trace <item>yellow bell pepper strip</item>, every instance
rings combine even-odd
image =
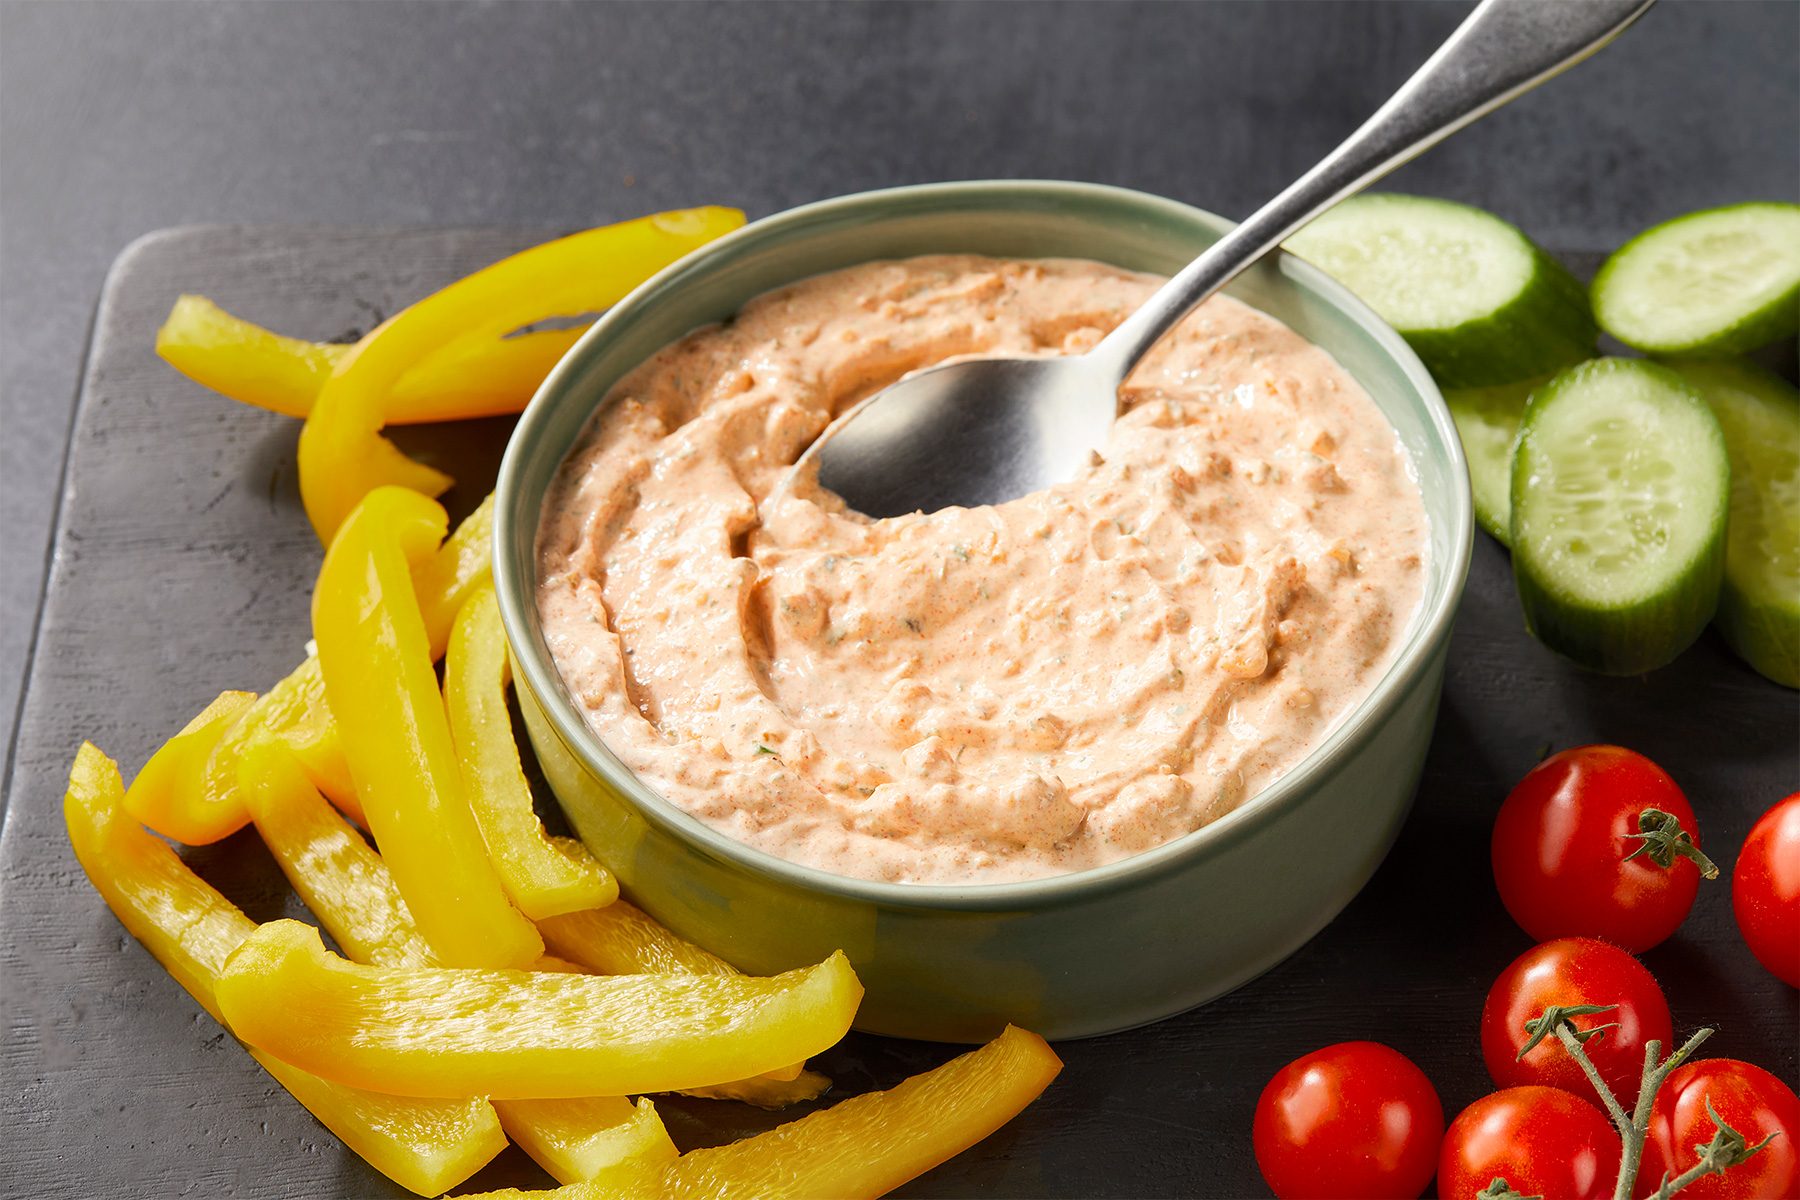
[[[501,1121],[508,1135],[558,1182],[567,1184],[590,1178],[629,1162],[663,1163],[676,1159],[677,1151],[652,1103],[647,1097],[634,1104],[624,1096],[559,1100],[516,1100],[500,1102]]]
[[[263,740],[247,749],[242,764],[244,794],[261,836],[297,892],[351,961],[396,967],[436,966],[436,959],[414,925],[383,861],[313,789],[288,749],[276,740]],[[675,1151],[651,1105],[636,1109],[618,1097],[572,1100],[500,1101],[494,1105],[505,1131],[562,1183],[582,1179],[635,1153],[673,1158]],[[577,965],[545,955],[533,964],[533,970],[581,974]]]
[[[1039,1036],[1009,1026],[998,1039],[885,1091],[863,1094],[760,1134],[722,1146],[695,1150],[663,1164],[634,1161],[603,1171],[588,1181],[545,1191],[505,1190],[466,1196],[462,1200],[776,1200],[841,1200],[882,1196],[985,1139],[1036,1099],[1061,1070],[1061,1060]]]
[[[770,1110],[777,1110],[816,1099],[831,1087],[831,1079],[822,1073],[798,1066],[791,1066],[782,1070],[747,1079],[712,1086],[683,1089],[681,1094],[700,1098],[735,1101]]]
[[[351,961],[389,967],[442,966],[418,930],[383,860],[312,785],[288,748],[278,740],[266,739],[249,747],[242,761],[243,794],[261,838],[299,895]],[[546,954],[532,962],[531,970],[574,974],[585,973],[581,966]]]
[[[318,390],[350,348],[346,346],[330,345],[283,336],[232,315],[203,295],[185,294],[179,296],[156,336],[156,352],[175,369],[201,385],[240,401],[292,416],[304,417]]]
[[[226,727],[209,753],[198,758],[175,752],[158,770],[203,770],[202,787],[162,787],[155,793],[168,808],[150,811],[147,790],[138,801],[127,800],[138,818],[165,835],[190,845],[210,844],[236,832],[250,820],[238,791],[240,759],[247,745],[266,736],[278,736],[296,755],[315,785],[359,825],[367,826],[326,699],[323,676],[317,658],[311,656],[241,712],[240,718]],[[413,581],[434,659],[443,655],[455,616],[469,595],[489,577],[493,503],[491,494],[466,518],[440,548],[414,570]]]
[[[414,568],[412,580],[433,662],[444,656],[456,617],[470,597],[491,579],[494,498],[491,492],[457,527],[430,558]]]
[[[204,296],[188,294],[179,296],[155,339],[158,355],[193,381],[240,402],[297,418],[309,415],[319,389],[353,347],[286,337],[231,314]],[[542,330],[506,338],[464,338],[433,354],[403,375],[387,398],[383,414],[389,424],[428,423],[494,416],[521,411],[548,373],[585,330],[587,326]]]
[[[468,802],[432,660],[429,637],[408,567],[434,552],[447,524],[443,509],[424,495],[385,486],[370,493],[355,510],[327,551],[313,599],[314,636],[330,706],[368,823],[414,922],[441,961],[450,966],[526,967],[544,951],[537,929],[508,901]]]
[[[72,848],[91,882],[127,930],[164,965],[172,977],[216,1019],[220,1016],[213,990],[225,958],[256,928],[237,908],[191,872],[170,849],[128,818],[124,811],[122,782],[116,764],[90,743],[82,743],[72,766],[63,809]]]
[[[269,740],[248,749],[243,762],[244,796],[263,840],[297,892],[351,961],[389,967],[418,967],[439,965],[419,933],[379,855],[325,803],[281,744]],[[754,1079],[689,1090],[688,1094],[778,1108],[818,1097],[831,1083],[824,1075],[792,1066]],[[501,1115],[515,1141],[524,1141],[518,1130],[553,1121],[536,1139],[538,1161],[586,1138],[610,1136],[602,1125],[589,1126],[587,1114],[559,1112],[559,1105],[583,1102],[545,1101],[529,1117],[510,1114],[507,1101],[500,1104]],[[582,974],[584,967],[546,954],[533,964],[532,970]],[[691,949],[721,967],[715,974],[735,974],[735,970],[696,947]],[[584,1178],[591,1173],[584,1170],[571,1177]],[[640,922],[655,924],[638,912]]]
[[[260,836],[296,892],[352,961],[394,967],[438,965],[393,882],[387,867],[375,850],[329,805],[303,773],[291,752],[280,742],[269,738],[247,748],[241,762],[241,792]]]
[[[612,305],[655,272],[742,222],[742,213],[732,209],[703,208],[651,216],[588,231],[535,247],[503,260],[413,304],[375,329],[341,360],[319,390],[298,442],[300,490],[309,518],[322,540],[329,540],[363,496],[378,486],[399,485],[434,496],[448,486],[448,477],[412,461],[381,436],[387,395],[409,369],[463,338],[496,338],[545,319],[601,310]]]
[[[217,840],[191,821],[189,780],[195,779],[225,732],[234,725],[258,698],[251,692],[228,691],[220,694],[152,755],[124,795],[124,807],[133,817],[165,836],[193,844],[194,837]]]
[[[664,974],[727,975],[737,974],[736,968],[698,945],[683,939],[623,899],[602,908],[565,914],[538,920],[537,925],[550,951],[601,975]]]
[[[122,787],[116,765],[91,744],[83,744],[74,762],[64,812],[72,847],[86,874],[123,925],[216,1020],[220,1017],[215,987],[225,960],[257,927],[241,911],[192,873],[170,849],[122,814]],[[346,1087],[314,1076],[253,1049],[255,1059],[346,1145],[387,1176],[418,1194],[435,1196],[469,1177],[507,1144],[498,1117],[486,1101],[405,1099]]]
[[[583,968],[576,964],[549,954],[544,954],[534,961],[530,969],[534,971],[567,974],[584,974],[589,973]]]
[[[315,660],[310,659],[260,697],[242,692],[224,693],[207,712],[207,729],[199,729],[199,717],[155,754],[127,793],[127,809],[160,834],[189,845],[207,845],[227,837],[248,823],[248,815],[236,791],[235,767],[245,745],[274,729],[291,746],[310,774],[345,808],[360,820],[360,811],[324,704],[323,683]]]
[[[281,741],[267,737],[246,749],[241,765],[241,787],[258,833],[295,891],[352,962],[389,967],[431,967],[443,965],[420,934],[381,856],[341,817],[310,782],[289,749]],[[571,974],[587,973],[580,965],[546,954],[533,961],[530,970]]]
[[[620,899],[607,907],[542,919],[537,926],[551,951],[596,973],[614,975],[644,974],[739,975],[737,969],[703,948],[675,934],[629,903]],[[766,1108],[779,1108],[815,1098],[831,1086],[829,1078],[795,1063],[751,1079],[687,1090],[689,1094],[707,1098],[735,1100]]]
[[[189,815],[189,836],[177,838],[189,844],[206,844],[237,831],[249,818],[237,791],[240,761],[248,746],[264,738],[277,737],[295,754],[317,787],[360,824],[366,824],[325,697],[323,676],[316,657],[310,656],[267,691],[236,725],[228,730],[205,762],[201,789],[194,795],[197,811]]]
[[[522,411],[550,371],[589,328],[584,324],[564,328],[546,329],[500,338],[463,338],[429,357],[401,377],[385,402],[390,422],[400,424],[458,420],[504,415]]]
[[[457,619],[445,658],[443,694],[469,800],[506,894],[532,920],[609,905],[618,897],[618,883],[578,842],[549,838],[536,814],[530,786],[523,772],[507,705],[508,651],[492,580],[475,589]]]
[[[261,1051],[249,1049],[251,1056],[307,1110],[370,1166],[409,1190],[423,1196],[438,1197],[482,1168],[507,1146],[507,1137],[494,1105],[480,1097],[457,1099],[422,1099],[393,1096],[381,1092],[346,1087],[294,1067]]]
[[[788,1082],[798,1079],[804,1072],[804,1064],[793,1064],[774,1071],[766,1072],[757,1078]]]
[[[277,921],[263,926],[231,955],[218,985],[219,1005],[231,1029],[246,1041],[299,1067],[352,1086],[379,1087],[394,1094],[426,1096],[486,1095],[500,1100],[636,1094],[707,1086],[759,1073],[824,1050],[847,1033],[863,990],[841,952],[818,965],[773,977],[603,976],[474,969],[392,969],[353,964],[326,951],[315,928],[297,922]]]

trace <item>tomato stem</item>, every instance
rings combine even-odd
[[[1697,1147],[1700,1156],[1696,1164],[1687,1171],[1671,1180],[1666,1173],[1653,1200],[1667,1200],[1683,1188],[1707,1175],[1724,1174],[1726,1170],[1745,1161],[1768,1145],[1777,1134],[1771,1133],[1754,1145],[1750,1145],[1745,1137],[1721,1118],[1706,1097],[1706,1110],[1715,1127],[1715,1135],[1705,1147]]]
[[[1662,869],[1671,869],[1677,857],[1687,858],[1696,864],[1705,879],[1716,879],[1720,872],[1715,863],[1700,850],[1676,816],[1652,806],[1641,811],[1638,818],[1639,833],[1626,836],[1640,840],[1641,844],[1622,861],[1629,861],[1645,856]]]
[[[1584,1048],[1584,1044],[1613,1026],[1579,1029],[1571,1018],[1612,1011],[1617,1005],[1550,1005],[1537,1017],[1525,1022],[1524,1028],[1532,1036],[1519,1053],[1520,1058],[1553,1033],[1589,1080],[1621,1134],[1622,1152],[1613,1200],[1631,1200],[1640,1171],[1655,1095],[1670,1074],[1689,1059],[1715,1031],[1702,1027],[1666,1059],[1660,1059],[1663,1044],[1655,1038],[1646,1043],[1642,1074],[1634,1111],[1628,1116],[1611,1088],[1602,1078]],[[1676,1179],[1664,1178],[1654,1200],[1668,1200],[1678,1191],[1707,1174],[1721,1174],[1760,1151],[1770,1139],[1751,1147],[1743,1136],[1720,1119],[1707,1100],[1707,1110],[1717,1129],[1710,1144],[1700,1148],[1700,1162]],[[1510,1200],[1517,1195],[1505,1179],[1496,1179],[1476,1200]]]
[[[1622,1153],[1614,1200],[1631,1200],[1640,1170],[1655,1095],[1670,1073],[1689,1059],[1693,1054],[1715,1031],[1710,1028],[1701,1028],[1665,1060],[1658,1061],[1662,1048],[1660,1040],[1652,1039],[1645,1045],[1645,1059],[1637,1102],[1632,1117],[1621,1126]],[[1681,1187],[1694,1180],[1665,1181],[1666,1192],[1660,1193],[1660,1200],[1665,1200]]]
[[[1619,1005],[1577,1005],[1567,1006],[1551,1004],[1540,1016],[1526,1021],[1524,1027],[1530,1036],[1517,1053],[1515,1061],[1520,1061],[1548,1036],[1554,1033],[1560,1037],[1566,1032],[1582,1045],[1618,1026],[1614,1023],[1583,1029],[1576,1027],[1569,1018],[1615,1011]]]
[[[1486,1188],[1477,1193],[1475,1200],[1546,1200],[1543,1196],[1525,1196],[1513,1188],[1509,1181],[1502,1177],[1495,1177]]]
[[[1622,1135],[1628,1137],[1632,1119],[1626,1115],[1620,1102],[1610,1087],[1602,1078],[1583,1048],[1584,1037],[1566,1020],[1554,1027],[1556,1036],[1581,1068],[1596,1091]],[[1591,1036],[1602,1031],[1597,1029],[1586,1032]]]

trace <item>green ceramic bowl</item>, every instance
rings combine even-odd
[[[552,476],[615,381],[661,347],[779,285],[869,260],[954,251],[1017,257],[1079,256],[1160,274],[1174,272],[1230,227],[1226,220],[1173,201],[1121,189],[1066,182],[992,181],[906,187],[827,200],[761,220],[698,251],[648,281],[599,320],[547,379],[522,418],[507,450],[498,484],[495,571],[521,709],[544,772],[576,832],[617,875],[632,899],[666,925],[754,974],[776,973],[845,949],[867,990],[857,1028],[890,1035],[952,1041],[985,1040],[1009,1021],[1058,1039],[1101,1034],[1162,1019],[1231,991],[1291,955],[1349,903],[1383,859],[1408,812],[1433,727],[1451,624],[1463,589],[1471,545],[1471,505],[1461,447],[1435,385],[1407,345],[1365,306],[1315,268],[1283,254],[1262,262],[1228,290],[1332,353],[1379,403],[1411,458],[1430,521],[1429,560],[1421,607],[1395,660],[1364,701],[1295,769],[1221,820],[1152,851],[1108,866],[1039,881],[979,886],[912,886],[845,878],[783,861],[735,841],[671,805],[625,767],[588,728],[550,661],[534,603],[534,530]]]

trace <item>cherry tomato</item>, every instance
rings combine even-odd
[[[1265,1180],[1280,1199],[1418,1197],[1433,1177],[1445,1126],[1441,1100],[1427,1077],[1409,1058],[1384,1045],[1360,1040],[1333,1045],[1301,1057],[1280,1070],[1265,1087],[1256,1107],[1253,1125],[1253,1151]]]
[[[1751,951],[1764,966],[1791,986],[1800,987],[1800,791],[1777,803],[1755,823],[1739,855],[1732,876],[1732,900],[1738,926]]]
[[[1686,1064],[1670,1074],[1657,1094],[1636,1191],[1641,1196],[1653,1193],[1666,1172],[1672,1176],[1690,1168],[1699,1160],[1694,1148],[1711,1142],[1716,1128],[1705,1109],[1708,1098],[1721,1118],[1754,1145],[1773,1133],[1779,1135],[1751,1158],[1721,1174],[1704,1177],[1680,1191],[1681,1200],[1779,1200],[1800,1196],[1800,1097],[1776,1076],[1752,1064],[1730,1059],[1705,1059]]]
[[[1644,756],[1618,746],[1592,745],[1564,751],[1543,761],[1523,778],[1503,803],[1493,830],[1491,857],[1496,883],[1506,909],[1526,932],[1539,941],[1566,936],[1596,936],[1638,953],[1670,937],[1691,909],[1702,874],[1695,861],[1676,852],[1666,864],[1643,849],[1639,816],[1649,809],[1669,814],[1687,837],[1698,847],[1698,826],[1687,798],[1663,770]]]
[[[1489,991],[1479,1023],[1482,1053],[1491,1077],[1501,1088],[1533,1084],[1563,1088],[1581,1096],[1593,1096],[1592,1084],[1558,1038],[1548,1036],[1521,1059],[1516,1056],[1530,1037],[1523,1026],[1551,1005],[1618,1005],[1612,1012],[1572,1017],[1574,1024],[1582,1030],[1610,1024],[1617,1026],[1583,1043],[1585,1052],[1623,1105],[1630,1108],[1639,1090],[1646,1042],[1657,1038],[1667,1050],[1673,1037],[1671,1013],[1663,993],[1649,971],[1625,951],[1591,938],[1563,938],[1536,946],[1507,966]]]
[[[1556,1088],[1529,1086],[1501,1090],[1473,1103],[1456,1118],[1445,1136],[1438,1166],[1438,1194],[1446,1200],[1471,1200],[1497,1178],[1503,1178],[1522,1196],[1542,1196],[1546,1200],[1595,1200],[1612,1195],[1622,1145],[1615,1126],[1598,1108],[1575,1095]]]

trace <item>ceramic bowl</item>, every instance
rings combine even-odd
[[[522,713],[543,770],[574,830],[618,876],[631,899],[668,926],[753,974],[775,973],[846,950],[867,990],[856,1026],[884,1034],[958,1042],[986,1039],[1009,1021],[1057,1039],[1096,1035],[1153,1022],[1223,995],[1282,961],[1332,920],[1373,874],[1407,816],[1433,728],[1451,625],[1464,584],[1472,537],[1467,474],[1455,431],[1432,380],[1402,340],[1341,286],[1300,260],[1277,253],[1239,278],[1228,291],[1326,349],[1370,393],[1395,429],[1421,486],[1431,531],[1422,601],[1390,666],[1369,693],[1299,765],[1227,816],[1159,848],[1104,867],[1036,881],[976,886],[922,886],[854,880],[787,862],[735,841],[666,801],[619,761],[585,723],[551,663],[534,603],[534,536],[548,484],[615,381],[664,345],[782,284],[865,261],[946,252],[1096,259],[1134,270],[1172,273],[1231,227],[1225,219],[1164,198],[1108,187],[1064,182],[992,181],[906,187],[827,200],[763,219],[696,252],[657,275],[600,318],[545,381],[512,436],[498,481],[495,572]]]

